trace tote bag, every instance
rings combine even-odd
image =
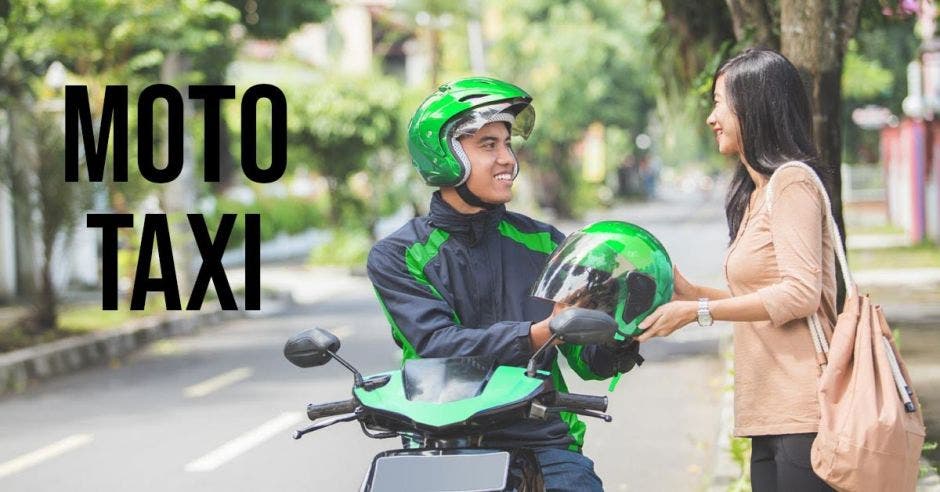
[[[892,334],[880,307],[873,304],[867,296],[860,296],[849,272],[842,241],[832,215],[828,196],[816,173],[804,163],[792,162],[777,168],[798,167],[807,170],[814,179],[823,199],[826,215],[826,227],[830,232],[847,291],[843,312],[838,317],[831,340],[827,340],[816,313],[807,319],[822,370],[818,385],[820,420],[818,432],[812,447],[811,460],[814,471],[832,487],[840,491],[915,491],[919,469],[919,460],[925,436],[923,416],[906,367],[893,340]],[[766,203],[770,212],[773,178],[768,184]]]

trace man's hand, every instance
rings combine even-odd
[[[554,316],[571,306],[561,303],[555,303],[551,315],[545,319],[537,323],[533,323],[530,329],[530,340],[534,351],[539,349],[543,345],[551,338],[552,334],[550,330],[549,325]],[[556,339],[552,345],[558,345],[564,342]]]
[[[615,341],[607,345],[613,355],[613,367],[615,374],[628,372],[637,365],[641,365],[645,359],[639,353],[639,342],[634,339],[628,339],[621,341]]]
[[[673,301],[661,306],[643,320],[638,327],[645,332],[636,338],[641,343],[657,336],[667,336],[682,327],[696,320],[698,306],[696,302],[692,301]]]

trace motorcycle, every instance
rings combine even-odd
[[[353,373],[352,399],[307,406],[307,416],[315,423],[294,433],[294,439],[341,422],[358,421],[365,436],[378,439],[400,437],[416,446],[382,452],[375,456],[360,488],[362,492],[433,491],[458,490],[531,492],[544,490],[542,475],[535,453],[527,448],[500,449],[484,446],[482,435],[519,419],[544,419],[559,412],[570,412],[611,422],[612,418],[606,413],[608,397],[565,393],[556,390],[547,371],[536,369],[536,360],[555,340],[577,344],[598,344],[612,340],[618,324],[604,312],[579,308],[569,308],[553,318],[550,324],[551,338],[533,354],[526,367],[496,366],[494,357],[485,356],[406,360],[401,369],[365,377],[352,365],[338,355],[340,340],[326,330],[313,328],[291,337],[285,345],[284,355],[292,363],[303,368],[321,366],[333,359]]]

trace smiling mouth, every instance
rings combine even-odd
[[[509,173],[502,173],[497,175],[493,177],[498,181],[505,182],[510,182],[510,184],[513,180],[513,176]]]

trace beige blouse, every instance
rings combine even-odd
[[[749,436],[816,432],[819,418],[817,395],[818,364],[806,317],[816,311],[828,335],[836,319],[836,286],[834,257],[830,235],[824,227],[824,205],[818,190],[807,170],[792,167],[782,170],[774,179],[772,213],[768,213],[765,197],[766,186],[756,190],[734,241],[728,249],[725,261],[725,272],[730,292],[734,297],[756,293],[771,317],[770,321],[734,323],[735,382],[734,407],[736,436]]]

